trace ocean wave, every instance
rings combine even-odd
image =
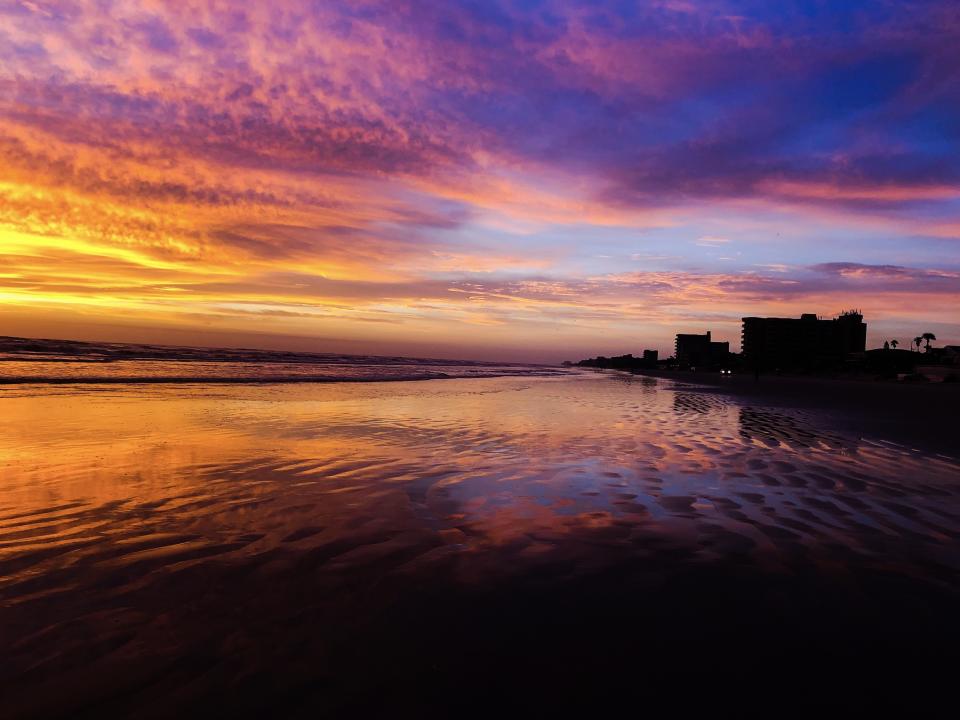
[[[0,385],[41,384],[98,384],[277,383],[315,383],[378,382],[513,376],[539,376],[562,374],[564,370],[547,366],[455,360],[237,349],[218,349],[4,338],[0,338]]]

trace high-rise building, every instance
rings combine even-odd
[[[706,334],[701,335],[695,334],[676,334],[675,357],[679,365],[686,367],[693,367],[700,366],[707,367],[725,363],[729,355],[729,342],[712,342],[711,337],[711,332],[707,330]]]
[[[839,365],[854,355],[865,351],[866,337],[866,326],[860,311],[848,311],[833,319],[822,319],[813,314],[804,314],[799,318],[772,318],[750,317],[742,318],[742,355],[745,366],[751,368],[812,369]]]

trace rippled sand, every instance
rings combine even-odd
[[[815,413],[749,404],[660,379],[573,374],[564,378],[504,378],[354,385],[9,388],[0,397],[0,630],[5,647],[2,693],[9,715],[165,716],[185,709],[273,715],[422,712],[444,716],[508,694],[535,709],[644,693],[700,688],[728,710],[774,686],[801,704],[816,689],[846,690],[841,707],[906,702],[905,674],[922,666],[927,679],[956,661],[960,510],[960,464],[957,459],[831,431]]]

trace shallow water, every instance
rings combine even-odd
[[[44,340],[0,336],[0,385],[41,384],[170,384],[197,383],[236,384],[241,383],[364,382],[513,376],[530,377],[563,375],[565,370],[550,366],[402,357],[278,351],[235,348],[217,348]]]
[[[86,361],[75,359],[20,360],[13,357],[0,361],[0,385],[21,384],[160,384],[205,383],[360,382],[418,380],[449,378],[475,378],[509,376],[552,376],[562,374],[562,370],[543,366],[503,365],[477,363],[346,356],[323,361],[315,359],[305,362],[277,362],[250,360],[235,361],[159,360],[138,359],[103,361]]]
[[[556,682],[575,664],[586,694],[628,669],[633,682],[670,682],[694,672],[702,658],[737,658],[743,672],[757,674],[766,661],[806,663],[828,649],[854,664],[934,658],[948,663],[957,623],[942,612],[959,598],[960,465],[959,460],[831,430],[816,413],[750,404],[666,380],[574,372],[563,377],[498,378],[357,384],[11,387],[0,391],[0,625],[7,646],[5,682],[11,713],[162,714],[204,704],[274,714],[412,709],[433,712],[480,686],[513,692]],[[700,669],[691,682],[702,686],[726,674]]]

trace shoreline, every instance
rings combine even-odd
[[[861,435],[873,435],[921,450],[960,458],[960,431],[957,418],[960,413],[960,383],[899,383],[838,378],[762,375],[759,380],[747,374],[724,375],[683,371],[644,371],[630,373],[639,376],[665,379],[691,386],[690,390],[721,393],[740,398],[762,400],[765,405],[820,411],[829,416],[834,426],[846,432]]]
[[[207,384],[226,385],[230,384],[255,385],[309,383],[322,384],[352,383],[403,382],[441,380],[491,379],[509,377],[522,378],[561,377],[561,373],[493,373],[481,375],[454,375],[443,373],[378,377],[294,376],[256,377],[196,376],[146,376],[112,377],[107,376],[70,378],[70,377],[40,377],[18,376],[6,378],[0,376],[0,386],[57,385],[74,385],[81,386],[102,385]]]
[[[186,384],[241,384],[245,385],[258,384],[278,384],[311,383],[326,384],[343,383],[402,382],[430,380],[463,379],[459,376],[441,375],[422,375],[409,377],[371,378],[354,377],[350,378],[281,376],[272,378],[234,378],[213,376],[209,377],[186,377],[182,376],[160,377],[124,377],[60,378],[42,377],[34,378],[26,377],[0,378],[0,386],[31,385],[79,385],[84,386],[101,385]],[[501,374],[482,377],[503,377]]]

